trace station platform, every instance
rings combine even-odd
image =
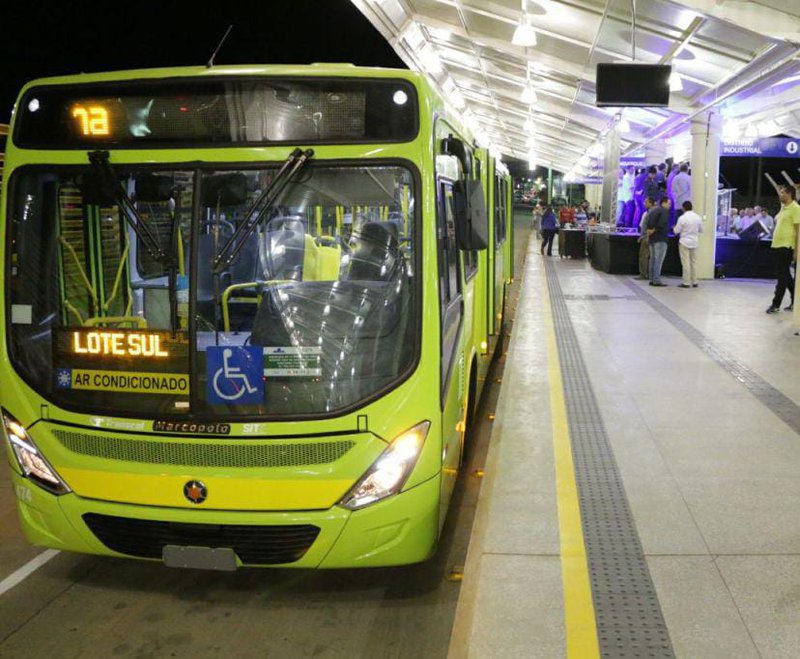
[[[653,288],[631,277],[598,272],[586,261],[541,257],[535,238],[529,244],[468,556],[449,651],[449,657],[625,657],[760,658],[798,657],[800,643],[800,341],[790,312],[766,315],[775,282],[763,280],[701,281],[697,289],[679,289],[680,278],[667,278],[668,288]]]

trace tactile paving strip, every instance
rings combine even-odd
[[[545,266],[552,307],[565,395],[582,522],[601,656],[611,658],[674,658],[671,642],[620,476],[567,307],[555,267],[547,261]]]
[[[629,295],[614,296],[605,294],[584,294],[580,295],[564,294],[564,299],[572,301],[578,300],[583,301],[604,301],[621,299],[619,300],[634,300],[639,299],[635,296]]]
[[[800,406],[726,351],[716,345],[701,332],[660,301],[631,281],[622,280],[641,299],[678,330],[746,388],[763,404],[795,432],[800,434]]]

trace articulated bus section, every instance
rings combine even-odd
[[[0,215],[4,285],[0,334],[3,432],[23,529],[32,543],[64,550],[162,560],[168,565],[229,570],[246,566],[349,567],[403,564],[426,560],[435,550],[489,364],[502,339],[505,290],[513,275],[510,186],[504,166],[478,147],[421,76],[412,72],[328,66],[149,70],[33,81],[20,94],[7,150]]]

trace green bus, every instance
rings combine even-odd
[[[333,568],[408,564],[425,560],[434,553],[460,466],[464,443],[491,359],[501,339],[506,288],[512,279],[511,183],[505,167],[470,142],[470,136],[423,76],[414,72],[332,65],[156,69],[42,79],[26,84],[16,104],[7,147],[0,225],[4,279],[0,368],[2,423],[22,527],[30,543],[77,552],[160,560],[171,566],[235,569],[239,565]]]

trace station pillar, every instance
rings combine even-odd
[[[722,122],[720,114],[713,112],[704,112],[691,120],[692,152],[691,164],[692,202],[694,209],[703,219],[703,232],[700,236],[697,255],[697,273],[699,278],[713,279],[715,266],[717,198],[719,171],[720,145]]]
[[[616,228],[618,208],[618,197],[620,161],[620,131],[616,122],[612,129],[608,131],[605,141],[601,213],[600,220],[609,224],[612,228]]]

